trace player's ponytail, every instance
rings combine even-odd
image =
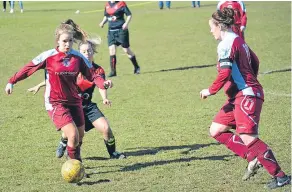
[[[71,19],[67,19],[67,20],[63,22],[63,24],[67,24],[73,27],[74,33],[73,35],[74,39],[81,41],[84,41],[87,37],[88,39],[88,34],[83,30],[81,29],[79,25],[78,25]]]
[[[88,37],[88,34],[83,30],[71,19],[67,19],[67,20],[63,22],[56,28],[55,32],[55,36],[56,40],[58,40],[61,34],[66,33],[72,34],[74,39],[76,40],[83,41]]]

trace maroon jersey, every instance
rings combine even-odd
[[[40,69],[46,69],[46,85],[45,98],[47,98],[46,105],[46,109],[48,110],[52,109],[51,104],[58,103],[70,105],[81,105],[82,100],[78,93],[78,89],[76,84],[76,80],[79,73],[80,72],[88,79],[96,84],[100,88],[104,89],[104,80],[99,74],[95,73],[92,66],[90,62],[85,58],[77,51],[71,50],[67,53],[59,52],[58,49],[52,49],[42,53],[27,64],[18,72],[13,76],[9,79],[9,83],[15,84],[19,81],[24,79],[31,75],[36,71]]]
[[[241,1],[220,1],[217,6],[217,10],[221,10],[222,11],[224,7],[231,8],[234,10],[234,24],[239,26],[243,26],[246,27],[247,22],[246,9],[244,3]]]
[[[257,57],[253,51],[249,48],[242,38],[232,32],[227,32],[225,37],[219,44],[217,49],[218,55],[218,62],[217,66],[218,74],[217,78],[209,88],[210,94],[215,94],[224,86],[225,91],[229,98],[240,97],[238,96],[246,95],[255,96],[264,99],[263,91],[261,84],[257,81],[257,76],[259,68],[259,61]]]

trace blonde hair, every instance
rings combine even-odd
[[[97,49],[99,45],[100,45],[102,41],[101,37],[96,35],[97,36],[92,37],[94,36],[88,36],[88,38],[83,41],[82,41],[78,44],[78,48],[80,51],[80,47],[85,44],[86,44],[90,45],[94,53],[97,53]]]
[[[72,34],[75,41],[76,43],[76,40],[83,41],[88,37],[88,34],[83,30],[71,19],[67,19],[67,20],[63,22],[56,28],[55,33],[55,39],[58,40],[59,40],[60,36],[61,35],[65,33]]]

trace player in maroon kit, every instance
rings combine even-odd
[[[58,26],[55,32],[55,39],[57,44],[56,48],[46,51],[42,53],[27,64],[23,68],[10,78],[5,90],[7,94],[11,94],[13,90],[13,85],[31,75],[39,69],[46,69],[47,85],[45,94],[49,100],[46,103],[46,108],[50,117],[58,130],[62,130],[68,138],[68,142],[67,146],[68,156],[72,159],[77,159],[81,161],[80,148],[84,134],[84,117],[82,107],[82,98],[78,95],[79,93],[76,82],[77,74],[82,73],[89,81],[94,81],[95,85],[102,89],[112,86],[111,81],[105,81],[99,74],[95,73],[91,64],[82,54],[72,49],[74,39],[83,40],[86,35],[71,19],[69,24],[62,23],[62,24]]]
[[[234,25],[232,26],[232,30],[238,35],[242,38],[244,39],[244,32],[246,28],[247,21],[246,10],[244,3],[241,1],[220,1],[217,6],[217,10],[221,10],[222,11],[224,7],[231,8],[234,10]]]
[[[228,97],[226,102],[214,118],[210,128],[210,135],[220,143],[224,145],[239,156],[249,161],[246,173],[243,178],[245,181],[255,174],[257,170],[261,165],[274,177],[272,181],[267,184],[267,188],[275,188],[283,186],[290,183],[290,177],[285,174],[281,169],[268,145],[258,138],[258,126],[260,118],[260,114],[264,98],[263,90],[261,84],[257,81],[257,76],[259,68],[259,61],[256,55],[248,46],[242,38],[237,35],[232,31],[231,27],[234,22],[234,10],[226,7],[222,11],[218,10],[212,14],[212,18],[209,22],[211,32],[216,40],[220,41],[217,49],[218,55],[218,62],[217,66],[218,74],[216,79],[208,89],[203,89],[200,93],[201,98],[205,99],[210,96],[215,94],[224,86],[225,92]],[[231,127],[235,128],[236,134],[230,131]]]
[[[83,102],[82,103],[85,120],[85,132],[87,132],[94,128],[99,131],[103,134],[104,142],[111,159],[123,159],[127,157],[124,154],[116,151],[116,144],[114,135],[111,129],[107,120],[103,114],[98,107],[96,103],[92,102],[93,93],[95,89],[94,83],[89,81],[79,74],[77,80],[77,84],[82,95]],[[92,63],[96,73],[105,79],[104,71],[102,67],[94,63],[93,58],[97,48],[101,41],[101,38],[91,38],[79,43],[78,47],[81,54]],[[60,158],[64,155],[68,141],[68,139],[63,132],[59,145],[58,145],[56,152],[56,157]],[[107,98],[107,89],[99,89],[99,92],[105,105],[111,106],[111,101]],[[47,85],[44,80],[43,82],[27,90],[35,94],[39,91],[40,87]]]
[[[140,74],[140,67],[137,62],[136,57],[132,50],[130,49],[129,34],[128,26],[131,20],[132,16],[130,11],[125,2],[121,1],[108,1],[105,6],[104,17],[99,25],[102,29],[106,22],[108,22],[108,42],[110,57],[110,63],[111,71],[108,77],[112,77],[117,75],[116,66],[117,61],[116,56],[116,47],[120,45],[122,46],[123,50],[131,61],[134,67],[134,74]],[[124,17],[124,13],[127,17],[125,22]]]

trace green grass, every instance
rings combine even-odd
[[[2,91],[0,114],[0,133],[1,137],[0,156],[0,191],[125,191],[129,192],[144,191],[164,192],[193,191],[265,191],[264,184],[270,177],[266,171],[262,171],[248,182],[240,181],[247,162],[235,156],[223,146],[216,144],[215,140],[208,136],[208,128],[213,118],[225,100],[223,92],[202,102],[199,97],[199,91],[209,86],[216,76],[216,67],[196,68],[185,70],[171,70],[176,68],[216,64],[216,43],[209,31],[208,20],[215,9],[217,2],[201,2],[201,9],[193,9],[190,2],[172,2],[172,10],[159,10],[156,2],[130,8],[134,16],[130,28],[131,48],[136,54],[143,73],[138,76],[132,74],[133,68],[130,62],[119,48],[117,55],[118,77],[112,79],[116,86],[108,92],[113,104],[112,108],[103,107],[99,96],[96,92],[94,99],[109,120],[117,141],[117,148],[130,156],[125,160],[106,160],[108,156],[100,134],[96,131],[92,131],[85,135],[82,151],[84,163],[91,178],[84,180],[81,186],[73,186],[64,182],[61,177],[60,170],[65,159],[55,159],[55,151],[60,135],[55,129],[44,109],[42,92],[34,96],[25,90],[43,80],[43,72],[38,72],[28,79],[17,84],[12,95],[7,97]],[[101,29],[97,27],[103,16],[103,12],[84,13],[85,11],[102,10],[105,2],[24,2],[25,13],[20,14],[16,3],[16,14],[0,13],[0,41],[2,45],[0,72],[0,86],[3,90],[9,77],[41,52],[54,47],[54,30],[60,22],[71,17],[85,30],[93,34],[98,34],[105,40],[94,60],[103,66],[109,72],[109,57],[106,40],[107,28]],[[290,67],[291,63],[291,2],[246,2],[248,13],[248,22],[246,34],[246,41],[257,54],[261,62],[260,72]],[[290,174],[291,170],[291,118],[291,85],[291,72],[285,72],[258,76],[266,92],[266,97],[261,117],[260,136],[273,150],[283,170]],[[290,185],[274,191],[289,191]],[[130,6],[142,2],[128,2]],[[78,15],[74,13],[78,8],[82,12]]]

